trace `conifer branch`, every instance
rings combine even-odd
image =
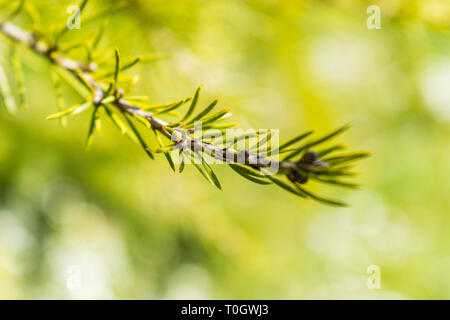
[[[212,112],[219,100],[214,101],[195,116],[195,110],[199,103],[200,86],[194,95],[171,103],[159,105],[149,105],[139,101],[147,98],[126,96],[127,88],[121,87],[121,72],[134,66],[140,61],[138,57],[127,63],[123,63],[118,50],[115,50],[115,59],[114,70],[100,73],[98,65],[90,60],[83,62],[67,58],[59,47],[59,41],[67,31],[64,27],[55,37],[53,44],[46,43],[39,35],[22,29],[8,20],[18,14],[23,5],[22,0],[19,8],[4,21],[0,22],[0,32],[13,42],[21,43],[59,69],[58,74],[80,92],[88,91],[91,95],[80,104],[52,115],[47,119],[64,119],[68,116],[93,109],[86,146],[91,146],[93,135],[100,127],[99,109],[103,108],[107,116],[119,130],[141,145],[145,152],[153,159],[153,153],[163,153],[174,171],[175,167],[171,152],[176,150],[181,158],[179,172],[183,171],[186,159],[199,160],[193,163],[205,178],[220,189],[221,185],[208,162],[208,157],[229,165],[235,172],[253,182],[260,184],[274,184],[299,197],[313,199],[327,204],[343,206],[344,202],[322,198],[305,189],[304,185],[310,180],[352,188],[357,185],[338,179],[353,175],[350,164],[370,154],[364,152],[330,155],[344,148],[340,145],[332,146],[326,149],[315,151],[311,150],[343,132],[349,127],[347,125],[321,138],[297,145],[310,136],[312,132],[303,133],[280,146],[271,146],[272,135],[268,132],[234,138],[230,141],[211,141],[206,133],[196,137],[195,127],[196,121],[201,121],[203,129],[212,129],[223,133],[235,123],[222,124],[218,123],[230,115],[228,108],[213,114]],[[133,122],[139,121],[148,129],[153,130],[159,148],[150,148]],[[184,116],[177,122],[172,122],[162,119],[161,115],[178,115],[176,110],[190,101],[190,105]],[[248,142],[252,139],[256,140],[256,148],[239,148],[239,140]],[[3,91],[0,82],[0,96],[12,105],[10,92]],[[57,86],[58,100],[62,101],[59,85]],[[93,50],[100,40],[96,38]],[[270,172],[270,168],[277,168],[276,172]],[[83,9],[88,1],[82,1]],[[171,142],[165,144],[162,138]]]

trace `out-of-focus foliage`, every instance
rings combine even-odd
[[[108,124],[96,138],[95,147],[85,153],[83,144],[90,117],[71,119],[63,129],[58,122],[45,122],[45,117],[57,109],[57,98],[49,74],[49,64],[18,46],[17,53],[27,62],[23,67],[28,109],[11,118],[2,108],[0,124],[0,297],[8,298],[450,298],[450,237],[447,231],[450,208],[446,195],[450,193],[449,173],[450,72],[449,1],[374,1],[381,7],[382,29],[369,31],[366,27],[368,1],[114,1],[115,10],[100,11],[114,2],[100,1],[90,3],[80,29],[67,32],[66,41],[94,36],[102,24],[105,38],[100,44],[106,61],[111,60],[116,45],[124,55],[164,56],[168,59],[135,66],[142,79],[134,91],[148,94],[154,102],[170,101],[192,94],[192,88],[204,83],[207,102],[220,95],[223,104],[231,106],[243,127],[279,128],[282,141],[302,130],[316,128],[323,132],[350,121],[355,127],[345,135],[348,142],[376,152],[373,158],[360,165],[362,191],[349,193],[344,190],[332,190],[333,195],[347,198],[352,208],[337,209],[303,201],[280,190],[256,186],[232,174],[227,166],[216,166],[216,174],[221,177],[224,192],[216,191],[202,180],[190,165],[182,175],[169,171],[163,157],[150,162],[137,147]],[[59,29],[67,20],[67,2],[34,0],[46,31]],[[368,290],[366,269],[373,264],[381,268],[381,290]],[[10,47],[0,40],[1,62],[10,61]],[[77,104],[77,96],[62,84],[67,104]],[[81,270],[81,288],[72,288],[73,271]],[[20,24],[33,29],[30,19],[20,16]],[[13,75],[13,65],[4,72]]]

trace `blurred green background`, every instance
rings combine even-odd
[[[214,189],[190,165],[183,174],[173,173],[162,156],[153,161],[105,120],[90,152],[83,152],[89,115],[71,118],[65,129],[57,122],[44,119],[57,108],[47,62],[22,49],[29,109],[11,118],[2,107],[0,123],[0,297],[8,299],[26,298],[249,299],[399,299],[450,299],[450,163],[450,1],[434,0],[224,1],[200,1],[134,0],[113,2],[121,7],[121,11],[101,10],[111,5],[110,1],[91,1],[82,17],[81,29],[67,32],[66,43],[90,36],[108,19],[101,47],[105,59],[111,58],[116,45],[123,55],[165,53],[169,58],[137,66],[126,74],[141,76],[135,92],[148,95],[157,104],[191,95],[199,84],[204,84],[203,105],[219,95],[222,106],[229,106],[243,128],[279,128],[282,141],[304,130],[314,129],[321,134],[350,121],[354,127],[339,140],[356,149],[374,151],[374,156],[358,164],[360,191],[349,191],[320,186],[316,190],[346,200],[352,207],[337,209],[297,198],[276,187],[255,185],[235,174],[226,166],[214,166],[225,191]],[[69,15],[65,11],[71,1],[33,0],[41,16],[41,25],[49,31],[64,25]],[[381,7],[381,30],[368,30],[366,8],[373,3]],[[381,290],[371,290],[366,286],[368,266],[377,265],[381,271]],[[11,76],[8,41],[2,36],[0,42],[1,62]],[[81,271],[81,288],[67,287],[75,265]],[[80,99],[65,87],[67,107]],[[32,27],[25,14],[15,21],[25,28]],[[14,4],[2,4],[3,17]]]

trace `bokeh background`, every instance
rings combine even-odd
[[[204,84],[202,104],[220,96],[222,106],[229,106],[243,128],[279,128],[282,141],[303,130],[315,129],[321,134],[350,121],[354,127],[339,140],[357,149],[373,151],[374,155],[357,166],[362,190],[350,191],[320,186],[316,190],[348,201],[351,208],[334,208],[297,198],[276,187],[254,185],[224,166],[214,166],[225,191],[214,189],[189,165],[183,174],[173,173],[162,156],[151,162],[139,147],[123,136],[105,119],[91,151],[83,152],[89,116],[71,117],[66,128],[44,118],[57,109],[47,62],[22,49],[29,109],[11,118],[2,107],[0,119],[0,297],[8,299],[28,298],[247,299],[418,299],[450,299],[450,163],[450,2],[446,0],[401,0],[367,1],[345,0],[313,1],[132,0],[128,1],[91,1],[82,17],[81,29],[68,32],[64,39],[68,42],[90,37],[108,20],[100,47],[103,59],[111,59],[115,45],[123,55],[162,54],[167,58],[140,65],[126,73],[142,78],[134,92],[149,95],[153,103],[165,102],[191,95],[199,84]],[[70,1],[34,0],[44,30],[51,31],[64,26]],[[380,6],[382,29],[370,31],[366,26],[368,5]],[[378,265],[381,272],[381,290],[371,290],[366,286],[368,266]],[[0,42],[1,62],[11,76],[8,41],[2,36]],[[81,288],[67,287],[75,265],[81,272]],[[66,106],[79,102],[79,97],[65,87]],[[15,20],[22,27],[32,27],[25,14]],[[3,1],[0,9],[3,17],[14,4]],[[107,9],[113,2],[120,10]]]

